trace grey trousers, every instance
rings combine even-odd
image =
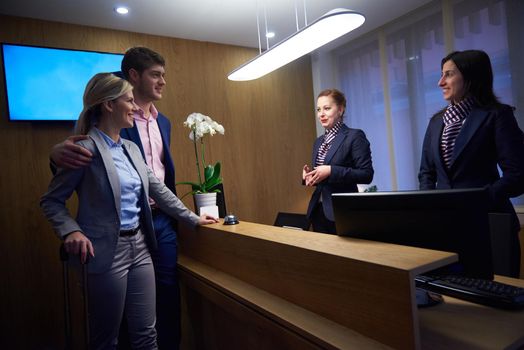
[[[89,302],[90,349],[116,349],[120,325],[124,311],[128,322],[129,338],[133,349],[157,349],[155,324],[156,318],[155,309],[156,299],[154,267],[141,230],[136,235],[127,237],[119,237],[113,263],[109,270],[101,274],[88,274]]]

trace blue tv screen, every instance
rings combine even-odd
[[[10,121],[49,121],[53,120],[66,121],[76,121],[82,109],[82,100],[85,87],[90,78],[96,73],[120,71],[120,66],[123,55],[119,54],[74,50],[18,45],[2,43],[1,47],[3,60],[3,68],[8,115]]]

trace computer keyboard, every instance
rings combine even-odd
[[[420,275],[415,278],[416,286],[423,289],[476,303],[499,308],[516,310],[524,308],[524,288],[514,286],[490,280],[464,277],[453,275]]]

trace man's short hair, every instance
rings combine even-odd
[[[125,79],[129,79],[129,70],[134,69],[141,74],[145,70],[155,65],[165,66],[165,61],[163,57],[158,53],[146,47],[133,47],[128,49],[125,54],[121,64],[121,69]]]

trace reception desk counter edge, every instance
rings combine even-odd
[[[194,300],[196,296],[207,300],[230,313],[222,313],[220,317],[232,317],[257,326],[268,334],[260,340],[235,338],[234,344],[240,347],[255,342],[263,349],[263,342],[282,348],[342,349],[347,348],[371,349],[384,348],[413,349],[426,348],[426,339],[435,337],[425,327],[421,327],[415,297],[414,276],[457,261],[456,254],[295,230],[241,221],[240,225],[228,226],[217,224],[201,227],[194,231],[181,229],[179,235],[180,255],[178,263],[184,292]],[[189,325],[189,347],[215,348],[204,343],[195,344],[203,333],[212,332],[209,320],[205,321],[195,308],[196,303],[188,303],[186,311],[189,316],[186,321]],[[215,342],[228,342],[227,330],[215,333]],[[243,333],[244,338],[261,336]],[[221,329],[222,322],[214,325]]]

